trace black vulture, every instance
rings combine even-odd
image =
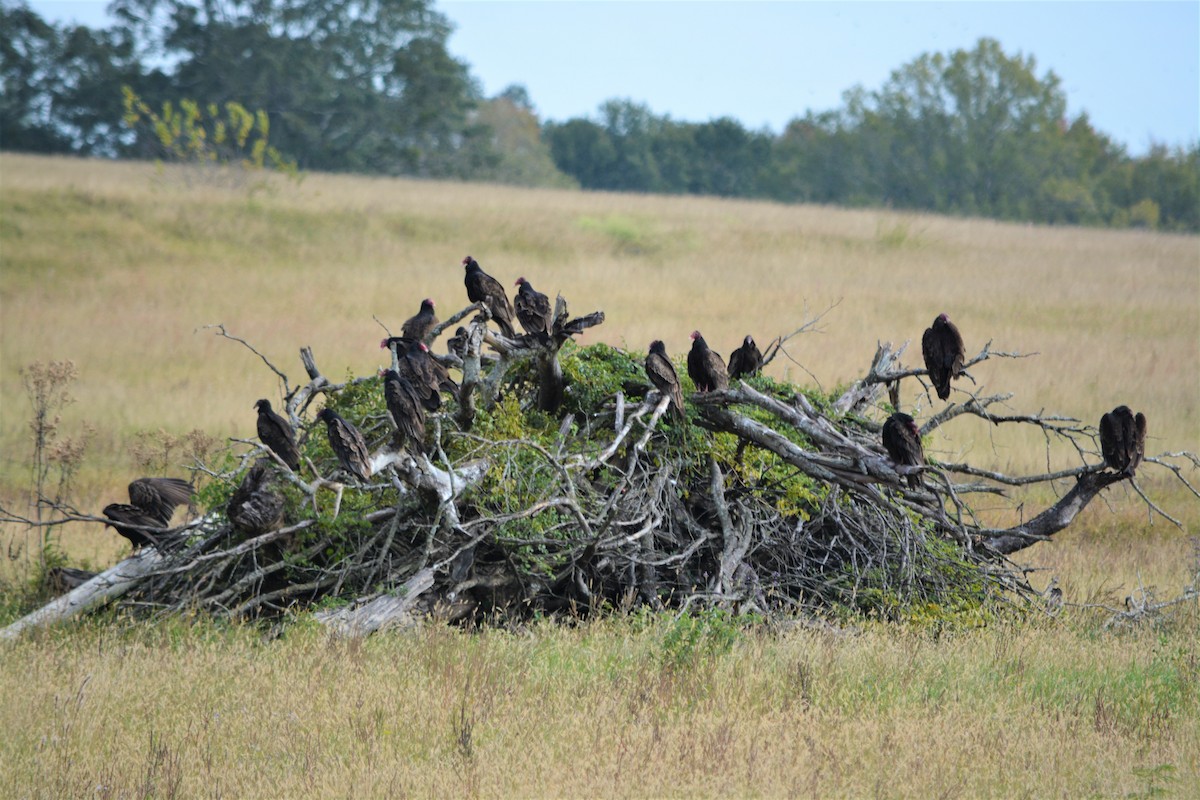
[[[294,430],[288,421],[273,411],[270,402],[265,399],[259,399],[255,405],[258,411],[257,432],[260,440],[272,451],[294,472],[300,469],[300,453],[296,444]]]
[[[368,448],[362,435],[356,427],[326,406],[318,414],[316,418],[326,424],[329,442],[342,468],[347,472],[365,481],[369,479],[372,473]]]
[[[513,302],[517,319],[528,334],[536,336],[543,334],[549,335],[552,331],[553,321],[553,313],[548,296],[535,290],[526,278],[520,277],[515,284],[520,288]]]
[[[645,371],[650,380],[660,393],[670,398],[674,411],[680,418],[684,418],[683,399],[681,389],[676,371],[665,350],[664,343],[660,340],[654,340],[649,347],[649,351],[644,364]]]
[[[1146,429],[1146,417],[1140,411],[1135,415],[1128,406],[1121,405],[1102,416],[1099,426],[1101,449],[1106,465],[1117,472],[1132,476],[1144,457]]]
[[[728,374],[723,360],[719,354],[711,350],[699,331],[693,331],[691,335],[693,342],[687,358],[688,373],[699,392],[705,392],[728,388]]]
[[[450,376],[448,369],[433,357],[424,343],[403,337],[391,337],[381,341],[380,348],[394,348],[397,355],[398,371],[415,389],[424,407],[429,411],[436,411],[440,409],[442,401],[440,391],[457,393],[459,387]]]
[[[911,416],[901,412],[895,412],[885,421],[882,431],[883,445],[896,466],[921,466],[925,462],[919,429]],[[912,488],[920,487],[921,481],[919,472],[907,475],[908,484]]]
[[[404,322],[402,328],[402,336],[423,342],[426,337],[439,322],[434,312],[434,304],[432,299],[426,298],[422,302],[418,313]]]
[[[258,535],[278,529],[284,522],[284,497],[275,487],[275,474],[270,467],[270,461],[266,458],[259,458],[250,468],[228,502],[226,512],[228,518],[235,527],[251,535]]]
[[[763,357],[752,336],[746,335],[742,345],[731,353],[728,366],[728,375],[730,380],[736,380],[744,376],[752,376],[759,373],[763,365]]]
[[[494,278],[483,271],[477,261],[469,255],[464,258],[462,263],[465,268],[465,284],[470,302],[482,302],[506,337],[515,338],[516,334],[512,323],[513,311],[502,285]]]
[[[922,339],[922,351],[926,369],[940,399],[945,400],[949,397],[951,379],[959,377],[962,371],[965,355],[963,340],[958,329],[948,318],[947,314],[942,313],[935,319],[930,328],[925,329]]]
[[[175,509],[179,505],[190,502],[194,489],[191,483],[178,478],[139,478],[128,485],[128,492],[131,503],[127,504],[112,503],[105,507],[102,513],[111,521],[105,524],[110,525],[137,548],[147,544],[158,545],[158,539],[152,531],[138,530],[136,526],[162,530],[168,528]]]
[[[397,429],[400,447],[408,447],[417,452],[425,452],[425,410],[418,392],[409,379],[392,369],[383,370],[385,402],[390,415]]]

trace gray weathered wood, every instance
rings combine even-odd
[[[154,547],[145,547],[137,554],[100,573],[71,591],[12,623],[0,631],[0,640],[13,640],[27,629],[41,627],[68,619],[80,613],[120,596],[133,587],[143,578],[163,565],[165,557]]]

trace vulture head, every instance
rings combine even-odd
[[[435,307],[434,302],[431,298],[427,298],[422,301],[421,306],[421,311],[433,311]]]
[[[655,340],[651,342],[649,349],[651,352],[666,356],[665,346],[662,340]]]
[[[256,402],[254,407],[260,412],[268,412],[272,411],[272,407],[270,402],[266,399],[261,399]]]

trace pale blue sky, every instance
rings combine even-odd
[[[972,47],[983,35],[998,39],[1006,53],[1034,55],[1039,76],[1052,69],[1062,80],[1072,118],[1086,109],[1095,127],[1127,146],[1131,154],[1143,154],[1152,140],[1178,146],[1200,140],[1200,1],[1175,2],[627,2],[516,2],[489,0],[442,0],[436,6],[457,25],[449,48],[466,63],[489,96],[516,82],[525,85],[543,120],[593,115],[601,102],[614,97],[644,102],[655,112],[691,122],[731,115],[748,127],[779,131],[794,116],[840,107],[842,92],[856,84],[878,89],[893,70],[922,53]],[[103,25],[105,0],[39,0],[29,3],[44,16]]]

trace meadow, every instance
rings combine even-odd
[[[730,620],[617,619],[572,627],[465,633],[433,625],[359,642],[336,640],[303,619],[271,642],[258,630],[179,621],[132,628],[90,623],[44,632],[3,649],[0,676],[0,792],[7,796],[502,796],[515,795],[1184,796],[1200,793],[1200,612],[1193,603],[1133,630],[1106,629],[1108,610],[1145,585],[1169,597],[1194,576],[1200,507],[1165,472],[1142,468],[1138,483],[1185,523],[1183,532],[1151,516],[1130,487],[1114,486],[1067,531],[1018,555],[1040,587],[1055,575],[1071,605],[1059,616],[1019,615],[971,630],[875,625],[742,627]],[[29,408],[19,370],[33,362],[72,359],[80,373],[60,423],[64,437],[93,429],[73,497],[85,511],[122,498],[148,432],[252,437],[256,398],[279,399],[279,383],[253,353],[202,326],[221,322],[297,380],[299,346],[311,345],[326,375],[370,374],[380,362],[380,321],[394,329],[431,296],[443,317],[466,305],[460,262],[468,252],[508,286],[522,274],[548,295],[561,290],[576,313],[605,309],[608,320],[582,337],[642,351],[653,337],[682,354],[694,328],[725,355],[749,332],[762,344],[828,307],[819,331],[797,337],[770,371],[801,384],[834,388],[864,373],[878,341],[910,342],[907,363],[918,363],[920,332],[943,310],[959,324],[971,355],[985,345],[1037,356],[989,361],[972,369],[978,391],[1013,391],[1012,410],[1062,412],[1091,423],[1120,402],[1148,414],[1151,452],[1200,449],[1200,239],[1152,232],[1048,228],[870,210],[321,175],[253,190],[216,187],[152,165],[0,155],[0,498],[17,505],[29,481]],[[1034,436],[964,424],[929,442],[930,451],[1009,472],[1073,466],[1079,457]],[[61,544],[71,562],[107,566],[128,550],[124,540],[97,525],[67,530]],[[4,580],[27,576],[28,539],[6,526]],[[903,399],[919,419],[939,408],[909,385]]]

